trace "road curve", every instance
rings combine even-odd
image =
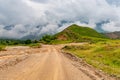
[[[91,78],[76,67],[74,66],[72,61],[64,56],[63,54],[59,52],[59,50],[55,47],[51,45],[44,45],[40,50],[38,47],[37,51],[32,50],[28,53],[30,54],[28,58],[24,60],[13,66],[8,67],[4,69],[0,70],[0,80],[94,80]],[[21,50],[24,52],[24,49]]]

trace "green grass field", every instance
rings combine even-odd
[[[120,40],[110,40],[108,41],[100,42],[92,44],[88,44],[90,43],[86,44],[77,46],[66,46],[62,49],[64,49],[64,51],[74,54],[79,57],[86,61],[88,63],[101,70],[102,70],[107,73],[111,75],[116,77],[120,77]]]

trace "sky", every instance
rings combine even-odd
[[[97,31],[102,32],[107,32],[120,31],[120,0],[0,0],[0,37],[14,38],[18,38],[18,39],[28,35],[35,35],[39,36],[42,34],[54,34],[61,31],[67,27],[72,24],[77,24],[83,26],[87,26],[97,30]]]

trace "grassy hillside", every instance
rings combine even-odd
[[[65,29],[61,32],[56,34],[53,36],[48,36],[48,35],[43,37],[42,40],[43,41],[45,41],[49,43],[55,43],[55,44],[59,43],[63,43],[76,42],[96,42],[101,41],[106,39],[106,38],[103,34],[99,33],[93,29],[88,27],[84,27],[73,24],[74,25],[72,25]]]
[[[58,38],[63,39],[76,39],[80,38],[84,36],[85,38],[85,36],[88,37],[92,37],[101,38],[105,38],[105,36],[99,33],[93,29],[92,28],[79,26],[74,24],[75,25],[72,25],[67,28],[61,32],[55,35],[58,37]],[[63,38],[61,38],[61,37],[62,37]]]
[[[65,40],[73,42],[96,42],[102,40],[106,38],[103,34],[99,33],[93,29],[92,28],[79,26],[74,24],[75,25],[72,25],[67,28],[61,32],[55,35],[58,41],[59,40]]]
[[[81,58],[90,64],[97,68],[102,70],[103,71],[104,71],[112,76],[115,76],[120,78],[120,40],[110,40],[112,41],[100,42],[92,44],[87,43],[89,44],[87,44],[75,46],[66,46],[63,48],[65,52],[68,52],[74,54],[79,57]]]

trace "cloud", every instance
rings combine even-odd
[[[99,32],[101,28],[104,31],[120,31],[120,24],[119,26],[120,18],[120,6],[118,5],[120,2],[119,0],[114,1],[112,0],[68,0],[54,0],[13,0],[0,0],[0,37],[5,37],[20,38],[27,35],[36,35],[38,36],[45,33],[53,34],[57,32],[61,31],[71,24],[75,23],[79,25],[90,26],[91,28],[98,29]],[[11,27],[10,26],[10,25],[14,25],[14,27]],[[6,28],[6,26],[11,28]]]
[[[41,3],[46,3],[50,1],[48,0],[31,0],[34,1]]]
[[[108,3],[113,5],[120,6],[120,0],[106,0]]]
[[[118,22],[111,21],[111,22],[103,25],[102,27],[103,29],[109,31],[107,32],[120,31],[120,23]]]

